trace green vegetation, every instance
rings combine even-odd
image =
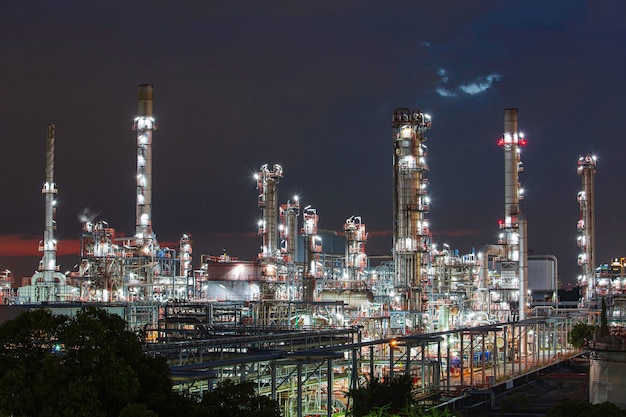
[[[382,381],[375,379],[371,380],[365,387],[350,390],[347,395],[352,405],[350,415],[354,417],[450,417],[456,415],[446,410],[426,410],[425,408],[419,407],[413,402],[412,395],[412,378],[405,374],[395,378]]]
[[[377,408],[368,413],[365,417],[452,417],[457,415],[446,409],[442,410],[436,409],[427,410],[423,408],[413,407],[406,406],[404,410],[397,413],[392,413],[389,411],[387,406],[383,407]]]
[[[255,395],[255,383],[251,381],[236,383],[230,380],[226,380],[211,392],[205,394],[198,408],[202,411],[202,415],[210,416],[231,417],[277,417],[281,416],[277,401],[273,401],[268,397]]]
[[[144,354],[142,344],[137,335],[127,329],[124,320],[101,309],[87,308],[80,311],[75,317],[55,316],[45,309],[32,310],[2,324],[0,330],[0,416],[27,417],[77,417],[81,416],[100,417],[192,417],[211,416],[280,417],[276,403],[264,397],[256,397],[252,384],[234,384],[228,381],[219,386],[199,403],[194,399],[173,392],[167,362],[162,358],[150,358]]]
[[[600,335],[603,336],[607,336],[609,335],[609,331],[607,313],[607,307],[606,303],[605,298],[602,298],[601,316]]]
[[[365,416],[373,410],[385,407],[385,412],[397,412],[405,408],[411,401],[412,380],[410,376],[404,374],[395,378],[382,381],[376,378],[371,380],[363,387],[350,390],[347,395],[352,406],[352,416],[359,417]]]
[[[569,333],[568,338],[569,343],[575,348],[581,349],[585,344],[585,340],[590,341],[594,339],[596,331],[596,327],[591,325],[586,324],[582,322],[579,322],[574,325]]]
[[[596,417],[600,416],[605,417],[626,417],[626,410],[622,410],[614,404],[607,402],[599,404],[591,404],[585,401],[576,401],[566,400],[561,404],[550,410],[546,415],[546,417]]]

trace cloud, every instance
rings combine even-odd
[[[439,84],[436,88],[438,94],[443,97],[448,97],[471,96],[482,93],[493,87],[495,82],[502,80],[502,75],[495,72],[489,74],[485,76],[479,76],[469,81],[450,86],[450,79],[448,75],[448,71],[442,68],[438,68],[437,73],[440,77]]]
[[[461,85],[459,88],[467,94],[472,95],[480,93],[492,87],[495,81],[498,81],[502,79],[501,75],[496,73],[492,73],[484,77],[478,77],[472,82],[468,84]]]

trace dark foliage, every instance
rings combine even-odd
[[[80,311],[75,317],[55,316],[45,309],[32,310],[0,326],[0,391],[0,413],[15,416],[76,416],[117,417],[123,409],[130,410],[134,404],[143,404],[146,409],[141,415],[150,416],[150,410],[158,410],[158,406],[176,403],[176,395],[172,392],[167,363],[161,358],[154,359],[144,355],[141,342],[135,334],[127,330],[124,320],[101,309],[87,308]]]
[[[585,341],[591,341],[595,338],[596,327],[591,325],[586,324],[582,322],[577,322],[572,328],[568,335],[568,341],[576,348],[583,348]]]
[[[361,417],[365,416],[371,411],[377,408],[383,408],[390,413],[396,413],[404,409],[410,404],[412,397],[412,380],[410,376],[404,374],[389,380],[381,381],[377,379],[372,379],[365,387],[350,390],[347,395],[352,404],[352,415],[355,417]]]
[[[217,386],[215,390],[204,395],[199,408],[202,410],[202,414],[195,414],[199,416],[244,417],[280,417],[281,415],[278,403],[265,396],[259,396],[255,394],[254,382],[250,381],[239,383],[235,383],[230,380],[225,380]]]
[[[612,403],[591,404],[585,401],[574,401],[568,400],[549,411],[546,415],[546,417],[617,417],[626,417],[626,410],[621,409]]]

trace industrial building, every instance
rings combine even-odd
[[[41,272],[34,276],[30,285],[20,289],[14,303],[71,301],[109,302],[237,301],[279,305],[287,301],[313,306],[317,302],[342,302],[347,307],[346,315],[339,320],[313,307],[301,319],[309,322],[312,317],[323,316],[326,324],[347,325],[362,317],[375,318],[384,313],[394,317],[390,325],[394,332],[400,333],[445,330],[470,323],[498,322],[526,318],[530,312],[526,220],[521,210],[523,194],[518,175],[524,170],[520,152],[527,141],[518,128],[518,110],[504,110],[504,133],[498,143],[504,154],[504,213],[498,224],[500,236],[497,242],[488,243],[477,253],[461,254],[447,244],[439,247],[429,226],[428,163],[427,132],[431,127],[431,116],[420,111],[400,107],[392,113],[391,138],[393,189],[393,248],[389,257],[373,265],[366,252],[367,236],[365,219],[357,214],[347,214],[342,233],[321,230],[317,210],[311,205],[303,206],[296,196],[281,198],[278,184],[289,177],[280,164],[263,164],[255,176],[261,215],[258,226],[261,249],[256,259],[240,260],[225,254],[204,254],[193,258],[192,234],[183,234],[177,248],[160,247],[152,223],[152,158],[153,136],[157,131],[157,122],[153,115],[153,85],[143,84],[138,87],[138,112],[131,129],[137,134],[136,177],[136,229],[131,237],[117,237],[115,228],[102,219],[89,219],[82,225],[78,268],[67,275],[57,272],[54,237],[54,197],[57,191],[54,181],[54,126],[49,133],[44,190],[46,211]],[[592,243],[592,220],[580,219],[579,228],[586,226],[586,234],[580,241],[589,249]],[[581,213],[588,213],[592,202],[592,189],[580,193]],[[540,290],[556,293],[556,259],[552,280],[542,280]],[[592,187],[593,178],[583,169],[584,187]],[[589,250],[580,258],[592,260]]]
[[[480,385],[488,375],[498,379],[497,368],[487,359],[497,357],[504,365],[504,375],[518,363],[521,372],[522,355],[534,365],[546,363],[569,352],[567,333],[576,320],[587,320],[585,312],[564,308],[557,303],[558,263],[552,255],[528,256],[527,219],[521,209],[523,191],[518,176],[525,170],[520,156],[526,140],[518,127],[518,109],[504,109],[504,132],[498,143],[504,154],[504,217],[493,227],[501,233],[497,242],[485,242],[480,252],[463,254],[445,244],[439,248],[427,219],[430,209],[426,133],[433,123],[429,114],[400,107],[392,113],[390,147],[393,181],[393,248],[390,256],[374,266],[366,251],[367,238],[366,219],[348,212],[341,233],[320,229],[318,211],[311,205],[303,206],[296,196],[282,197],[278,186],[289,177],[280,164],[262,164],[256,176],[257,202],[261,215],[257,230],[262,247],[256,259],[240,260],[225,253],[193,255],[192,234],[182,234],[177,248],[160,247],[152,223],[152,145],[157,126],[153,113],[153,85],[141,84],[138,90],[138,112],[131,129],[137,133],[136,228],[132,237],[118,237],[115,228],[99,218],[86,221],[80,231],[79,267],[68,275],[57,272],[54,203],[57,190],[54,180],[54,125],[49,126],[46,153],[44,238],[40,249],[43,253],[41,265],[28,286],[20,287],[14,297],[2,285],[12,279],[9,271],[0,277],[0,289],[4,304],[29,305],[40,303],[99,303],[120,308],[131,326],[145,330],[150,352],[171,358],[178,387],[199,395],[222,377],[246,378],[252,376],[276,399],[285,388],[275,382],[282,371],[285,380],[297,375],[298,397],[284,396],[283,407],[302,416],[306,395],[321,408],[323,395],[330,414],[334,374],[354,388],[363,368],[370,377],[394,374],[401,362],[405,372],[418,371],[422,393],[445,384],[450,392],[454,374],[460,367],[459,385],[467,384],[463,368],[481,366]],[[593,199],[594,158],[588,156],[579,162],[579,173],[583,178],[583,189],[578,196],[580,208],[581,283],[586,287],[584,307],[591,306],[597,290],[607,288],[594,274]],[[536,309],[531,295],[552,303]],[[467,376],[473,386],[476,375],[472,370]],[[401,341],[398,349],[390,345],[392,340]]]

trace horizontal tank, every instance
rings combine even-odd
[[[342,301],[352,308],[358,308],[362,305],[369,302],[369,303],[373,302],[373,294],[370,290],[347,289],[345,290],[322,290],[319,294],[320,301],[325,302],[333,302]]]

